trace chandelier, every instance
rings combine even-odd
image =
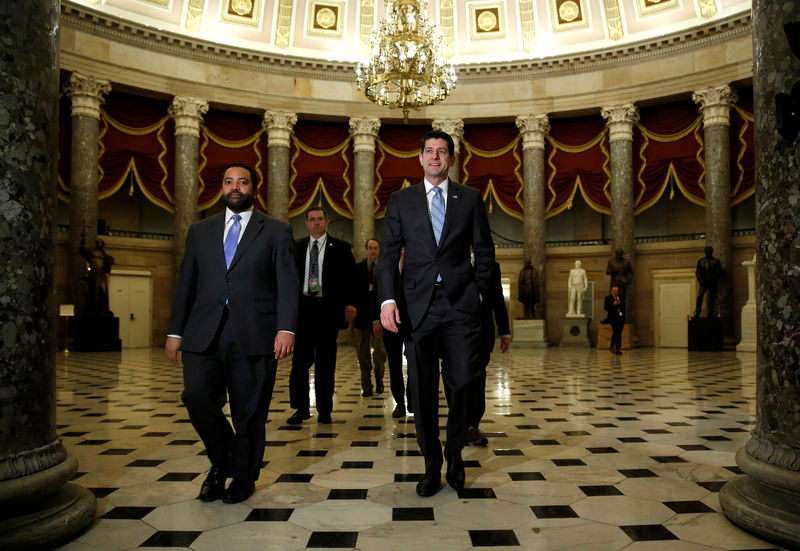
[[[356,76],[358,89],[364,89],[367,99],[377,104],[402,110],[404,123],[408,122],[408,111],[443,101],[455,87],[456,75],[452,65],[445,65],[442,60],[437,29],[422,13],[423,3],[417,0],[396,0],[389,4],[389,16],[382,20],[371,36],[371,58],[368,63],[357,65]]]

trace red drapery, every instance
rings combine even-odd
[[[382,125],[380,129],[376,147],[375,210],[376,218],[382,218],[391,195],[395,191],[407,186],[419,183],[424,175],[419,159],[421,148],[421,140],[428,127],[418,127],[402,125]]]

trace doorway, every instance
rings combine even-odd
[[[142,348],[151,346],[152,308],[152,277],[150,271],[127,270],[122,269],[113,271],[109,275],[109,308],[119,320],[119,334],[123,348]]]
[[[654,325],[655,347],[665,347],[688,348],[688,319],[693,310],[693,303],[696,292],[696,279],[693,269],[676,269],[672,270],[657,270],[653,272],[654,306]]]

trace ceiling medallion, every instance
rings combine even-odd
[[[230,6],[231,10],[237,15],[242,16],[248,16],[252,14],[253,8],[253,4],[252,0],[232,0]]]
[[[324,29],[329,29],[335,26],[336,22],[336,15],[333,10],[327,7],[323,7],[317,11],[316,17],[316,21],[317,25]]]
[[[575,20],[580,14],[580,8],[574,1],[570,0],[561,4],[558,9],[560,18],[564,21],[571,22]]]
[[[396,0],[389,5],[389,16],[381,21],[371,36],[371,59],[365,64],[359,64],[356,70],[356,81],[359,89],[364,89],[365,95],[372,102],[393,109],[402,109],[404,123],[407,123],[409,110],[437,103],[444,100],[455,87],[456,75],[452,65],[445,65],[441,57],[440,37],[435,25],[431,24],[423,13],[423,2],[416,0]]]

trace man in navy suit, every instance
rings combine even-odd
[[[411,332],[413,362],[409,360],[409,379],[418,443],[425,459],[425,473],[415,489],[420,496],[433,496],[441,487],[442,452],[438,426],[438,396],[440,367],[448,392],[447,443],[443,454],[447,462],[446,480],[457,492],[464,487],[465,475],[460,452],[465,444],[467,387],[479,372],[480,296],[488,296],[492,267],[495,255],[486,212],[481,194],[476,190],[448,180],[448,171],[454,160],[454,143],[449,134],[433,130],[424,135],[419,159],[425,175],[423,183],[396,192],[391,196],[385,215],[384,236],[378,268],[378,284],[382,326],[397,333],[401,318],[394,291],[396,278],[401,277]],[[402,246],[406,249],[402,276],[396,271]],[[475,257],[474,267],[471,261],[471,248]]]
[[[301,278],[298,326],[295,351],[290,374],[290,404],[297,411],[286,421],[290,424],[299,424],[310,417],[309,380],[309,369],[313,363],[315,367],[315,397],[319,423],[330,424],[333,401],[338,332],[355,319],[357,311],[355,297],[355,261],[349,244],[332,236],[327,233],[328,219],[322,207],[311,207],[306,212],[306,225],[309,231],[309,237],[296,240],[294,246],[296,269]]]
[[[298,281],[292,246],[292,232],[289,225],[254,211],[253,204],[257,178],[251,167],[236,163],[224,170],[222,196],[226,206],[225,212],[193,224],[187,234],[185,251],[179,274],[165,348],[169,360],[175,365],[182,359],[185,388],[182,397],[192,423],[204,443],[212,466],[197,498],[211,502],[221,497],[226,504],[243,501],[253,493],[265,450],[265,425],[275,379],[277,362],[292,353],[298,309],[297,302]],[[233,428],[222,412],[227,397],[229,402]],[[234,478],[226,490],[225,483],[228,476]]]

